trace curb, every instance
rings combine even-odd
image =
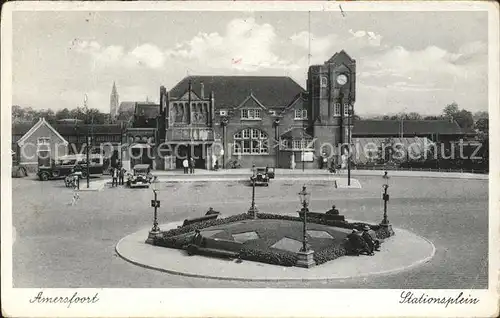
[[[134,260],[120,252],[120,244],[130,236],[147,230],[141,230],[123,238],[119,241],[115,247],[115,250],[118,255],[126,261],[138,266],[148,269],[154,270],[180,276],[210,279],[228,281],[241,281],[264,282],[296,282],[301,281],[305,282],[310,281],[334,281],[375,276],[379,276],[395,274],[412,269],[430,261],[435,256],[436,250],[435,245],[429,240],[407,230],[394,227],[395,232],[400,231],[404,231],[410,233],[414,236],[425,241],[431,248],[431,253],[424,258],[415,261],[408,265],[402,266],[387,270],[376,271],[367,273],[361,273],[358,275],[349,275],[337,277],[307,277],[289,278],[291,277],[279,278],[254,278],[232,277],[212,275],[189,273],[171,269],[145,264],[138,261]],[[261,266],[277,268],[281,268],[281,266],[261,263],[257,263]],[[150,245],[147,245],[152,248],[163,248]],[[175,250],[182,253],[185,251]],[[318,266],[325,266],[327,263]],[[175,222],[176,225],[181,223]],[[175,223],[169,223],[170,225]]]

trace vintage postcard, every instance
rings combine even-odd
[[[499,304],[499,83],[499,5],[492,2],[173,2],[15,2],[5,4],[2,11],[1,174],[2,313],[9,317],[207,317],[253,317],[498,316]]]

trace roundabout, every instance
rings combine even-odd
[[[229,260],[195,255],[190,256],[183,250],[161,247],[146,244],[145,240],[148,236],[149,228],[145,228],[121,239],[116,246],[116,251],[118,255],[129,262],[142,267],[176,275],[224,280],[247,281],[302,281],[335,280],[364,277],[375,275],[391,274],[409,270],[430,261],[434,255],[436,250],[432,242],[407,230],[394,228],[396,235],[385,240],[380,249],[374,256],[345,256],[311,268],[287,267],[256,262]],[[173,222],[159,226],[163,230],[173,229],[182,224],[181,222]]]

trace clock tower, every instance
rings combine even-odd
[[[354,108],[355,96],[355,91],[356,61],[349,56],[344,50],[334,54],[334,55],[322,65],[313,65],[309,67],[307,83],[307,89],[309,93],[309,105],[311,112],[311,116],[309,116],[309,127],[315,139],[315,151],[317,157],[325,154],[338,161],[341,154],[341,146],[349,143],[352,125],[352,116]]]

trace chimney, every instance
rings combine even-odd
[[[200,82],[200,98],[203,99],[204,99],[205,95],[204,97],[204,83],[202,82]]]

